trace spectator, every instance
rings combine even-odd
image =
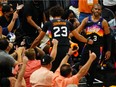
[[[15,86],[12,87],[27,87],[24,79],[24,74],[26,67],[27,61],[28,63],[28,58],[25,56],[23,56],[23,64],[20,71],[18,75],[18,77],[15,83]]]
[[[96,58],[96,54],[93,52],[91,52],[93,53],[89,52],[89,58],[85,65],[81,68],[77,74],[72,76],[72,69],[70,65],[68,64],[67,63],[67,62],[69,58],[75,51],[74,52],[71,48],[61,62],[58,68],[55,72],[53,77],[52,86],[55,87],[66,87],[71,84],[73,84],[78,85],[80,80],[88,71],[92,63]]]
[[[62,19],[67,20],[71,22],[73,24],[74,28],[77,28],[80,23],[79,23],[78,19],[77,19],[75,14],[72,10],[68,9],[68,11],[67,9],[62,17]]]
[[[78,4],[79,2],[78,6],[80,14],[79,15],[79,22],[81,23],[84,18],[90,16],[91,14],[91,10],[93,5],[98,3],[98,0],[79,0]]]
[[[103,6],[106,8],[111,9],[109,10],[113,11],[113,14],[116,10],[116,0],[103,0]]]
[[[7,48],[9,44],[7,40],[8,39],[0,39],[0,62],[1,60],[0,65],[0,78],[6,77],[13,76],[12,72],[12,68],[17,64],[19,63],[10,55],[5,51]]]
[[[15,77],[11,77],[3,78],[1,81],[1,82],[0,86],[3,87],[26,87],[26,86],[25,82],[23,78],[26,66],[26,64],[28,60],[26,56],[24,56],[23,59],[23,64],[18,75],[17,80]]]
[[[14,12],[11,6],[9,5],[4,5],[2,8],[3,15],[0,17],[0,26],[1,24],[3,31],[2,29],[2,34],[7,36],[8,33],[13,31],[13,29],[17,29],[16,28],[15,24],[18,17],[17,11]],[[13,16],[12,17],[12,15],[13,15]]]
[[[28,60],[28,62],[27,62],[25,71],[24,78],[26,82],[26,87],[31,87],[30,80],[30,76],[33,72],[41,67],[41,61],[40,60],[36,60],[36,53],[34,49],[32,48],[28,49],[25,51],[25,56],[27,56]]]
[[[21,29],[22,29],[24,35],[22,35],[22,33],[20,32],[22,36],[28,36],[30,40],[29,44],[27,45],[29,45],[28,48],[30,45],[32,41],[33,43],[33,41],[37,36],[41,30],[41,25],[44,21],[44,17],[43,6],[43,1],[39,0],[32,0],[30,1],[26,1],[24,5],[23,17],[22,21],[22,25]]]
[[[101,13],[102,9],[100,5],[101,4],[95,4],[92,9],[92,16],[87,17],[82,21],[81,25],[77,28],[78,32],[81,32],[84,28],[85,30],[86,38],[91,39],[94,41],[92,45],[90,45],[86,44],[84,47],[82,54],[81,63],[79,64],[83,65],[85,64],[89,57],[89,55],[88,50],[92,50],[91,51],[96,53],[97,57],[95,61],[93,63],[88,73],[90,74],[88,75],[87,76],[87,81],[88,87],[93,87],[93,83],[95,75],[95,74],[97,71],[97,66],[98,64],[101,60],[103,52],[104,41],[106,41],[107,49],[105,55],[106,60],[110,58],[111,52],[111,38],[110,31],[107,21],[101,17]],[[106,36],[106,40],[104,40],[104,36]]]
[[[50,39],[52,40],[54,38],[58,40],[59,41],[58,45],[58,49],[56,59],[53,63],[52,71],[55,71],[60,63],[62,59],[66,54],[70,46],[69,33],[71,32],[76,38],[77,39],[81,41],[86,43],[87,41],[88,40],[81,35],[77,33],[79,32],[76,32],[76,30],[74,30],[73,25],[68,21],[61,19],[61,18],[64,13],[64,9],[62,7],[58,6],[55,6],[51,8],[50,13],[50,14],[53,18],[54,19],[45,23],[41,32],[38,36],[34,41],[31,46],[32,47],[34,47],[39,44],[42,39],[45,35],[47,31],[48,31]],[[90,39],[88,43],[91,44],[92,44],[93,41],[91,40]]]
[[[51,72],[50,70],[52,66],[52,61],[55,60],[56,55],[57,51],[57,49],[58,41],[54,39],[52,40],[53,46],[53,48],[51,52],[50,56],[45,54],[41,59],[41,63],[42,67],[39,69],[33,72],[31,76],[30,77],[30,82],[32,85],[32,87],[40,86],[43,87],[51,87],[52,80],[53,74],[52,70]]]
[[[114,14],[115,14],[115,15],[114,19],[112,19],[108,22],[110,26],[111,27],[115,27],[116,25],[116,10]]]

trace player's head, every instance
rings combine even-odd
[[[92,14],[95,16],[100,16],[102,11],[102,8],[100,4],[95,4],[92,9]]]
[[[64,14],[64,10],[63,7],[62,7],[58,5],[53,7],[50,9],[50,15],[53,17],[60,17]]]

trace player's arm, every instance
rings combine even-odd
[[[74,34],[72,35],[75,36],[76,39],[82,42],[89,44],[93,44],[93,41],[92,40],[88,40],[83,36],[80,34],[79,33],[85,28],[88,18],[89,17],[85,18],[79,26],[79,27],[74,30],[70,33]]]
[[[109,27],[108,22],[104,19],[102,23],[105,35],[110,34],[110,30]]]
[[[37,38],[32,42],[34,43],[32,43],[30,48],[34,48],[38,45],[45,35],[46,33],[43,31],[41,31]]]
[[[76,39],[82,42],[89,44],[93,44],[93,40],[89,39],[87,39],[76,31],[77,30],[73,30],[72,33],[75,37]]]
[[[32,26],[39,31],[41,31],[41,28],[33,21],[32,16],[27,16],[27,22]]]
[[[76,32],[77,30],[80,34],[82,32],[86,25],[88,20],[88,17],[87,17],[85,18],[84,18],[80,25],[76,28]]]

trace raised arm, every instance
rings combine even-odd
[[[68,52],[61,62],[58,68],[59,68],[64,64],[66,64],[68,60],[73,53],[77,51],[78,50],[74,50],[74,52],[71,47]]]
[[[40,48],[36,46],[36,49],[39,54],[40,58],[41,57],[45,55],[45,52]]]
[[[22,87],[23,84],[23,87],[26,87],[26,84],[22,81],[24,81],[23,76],[24,78],[24,73],[26,68],[26,64],[28,60],[28,59],[25,55],[23,58],[23,64],[20,71],[18,75],[18,77],[15,84],[15,87]]]
[[[77,77],[79,81],[88,71],[92,63],[96,58],[96,55],[93,51],[92,54],[90,50],[89,55],[89,59],[83,67],[82,65],[82,67],[77,74]]]
[[[16,10],[13,14],[13,17],[10,23],[7,27],[7,28],[9,32],[12,31],[13,28],[17,18],[18,18],[18,14]]]
[[[53,62],[55,60],[57,52],[57,48],[58,42],[56,39],[53,39],[52,42],[53,45],[52,50],[50,54],[50,55],[53,59]]]
[[[23,60],[22,57],[24,53],[25,49],[25,47],[20,47],[18,48],[17,48],[15,52],[16,52],[17,56],[17,61],[20,63],[22,63]]]

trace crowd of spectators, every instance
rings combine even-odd
[[[87,87],[93,87],[93,82],[94,76],[90,76],[95,74],[97,66],[104,60],[112,60],[114,64],[116,61],[116,5],[116,1],[114,0],[99,0],[77,0],[77,2],[74,0],[67,0],[67,2],[64,0],[28,0],[30,1],[22,0],[13,1],[11,0],[0,0],[0,87],[59,87],[77,87],[81,78],[85,76],[87,80]],[[74,5],[77,4],[76,8],[78,9],[79,16],[77,16],[73,10],[69,9],[69,7]],[[112,15],[106,14],[104,16],[104,11],[111,12]],[[77,51],[79,53],[76,55],[75,55]],[[116,66],[113,67],[116,69]],[[90,30],[94,28],[94,30]],[[70,45],[73,44],[73,46]],[[103,14],[102,12],[103,9]]]

